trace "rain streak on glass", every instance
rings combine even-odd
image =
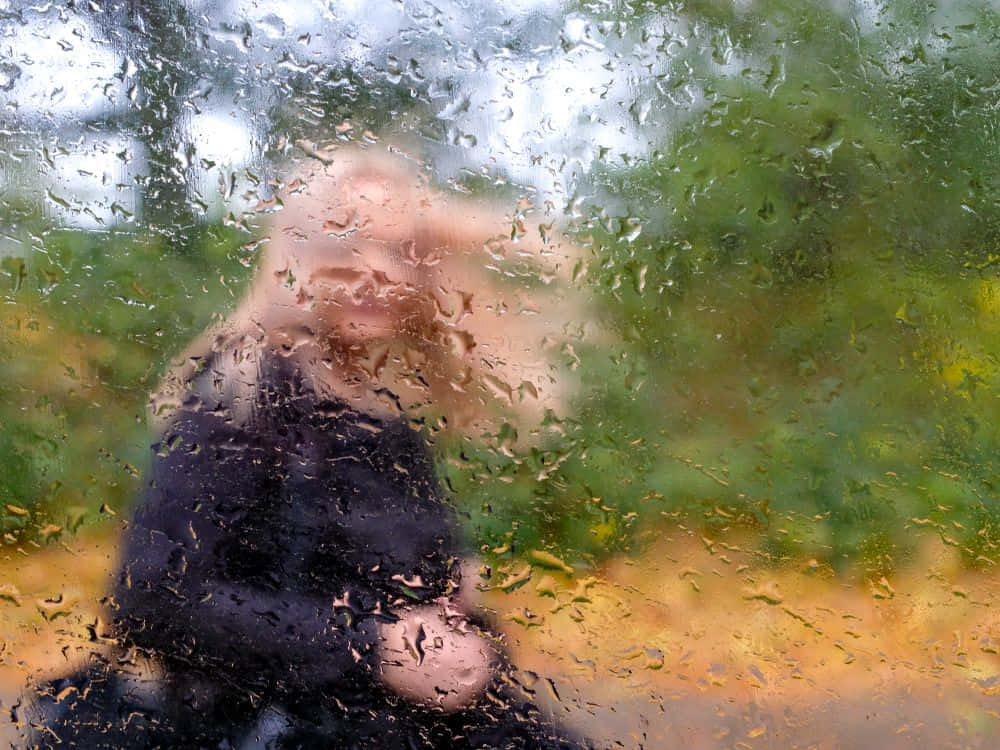
[[[995,1],[695,0],[676,2],[241,0],[0,2],[0,735],[13,748],[191,748],[988,747],[999,730],[1000,620],[993,613],[1000,544],[1000,6]]]

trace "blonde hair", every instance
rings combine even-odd
[[[316,381],[365,412],[385,410],[387,401],[379,395],[391,391],[405,412],[428,410],[446,416],[451,426],[466,431],[481,430],[494,416],[537,422],[546,410],[565,411],[568,392],[565,374],[553,362],[553,350],[559,350],[572,323],[581,319],[581,298],[566,281],[581,254],[580,247],[551,235],[551,228],[515,213],[501,213],[491,203],[433,189],[427,172],[395,149],[344,147],[301,167],[284,186],[284,207],[270,222],[270,235],[249,290],[234,313],[196,339],[167,373],[151,404],[156,419],[160,421],[189,398],[196,370],[212,358],[220,390],[233,401],[235,418],[241,418],[239,405],[251,403],[261,353],[269,348],[286,355],[317,337],[311,317],[318,303],[305,285],[319,275],[349,297],[374,297],[393,314],[393,325],[382,336],[338,346],[336,336],[327,341],[335,356],[312,364]],[[347,314],[333,321],[342,335],[353,325]],[[519,282],[530,276],[532,289]]]

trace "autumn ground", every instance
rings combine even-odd
[[[737,544],[714,543],[676,532],[634,561],[619,560],[583,575],[544,555],[513,563],[494,578],[501,585],[485,594],[486,603],[501,623],[523,681],[552,709],[595,739],[599,747],[654,748],[811,748],[996,747],[1000,724],[1000,617],[993,607],[1000,585],[992,576],[964,571],[948,547],[928,542],[919,559],[891,580],[845,582],[815,563],[781,570],[763,568]],[[6,742],[18,736],[8,712],[28,682],[70,670],[72,662],[94,647],[88,629],[100,612],[98,602],[115,564],[114,533],[84,535],[43,548],[7,549],[0,580],[0,685]]]

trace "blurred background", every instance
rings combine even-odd
[[[993,613],[1000,537],[1000,218],[1000,7],[995,0],[694,0],[671,2],[249,0],[0,2],[0,694],[5,731],[16,745],[21,691],[94,650],[117,542],[151,460],[148,397],[185,344],[236,306],[282,202],[283,179],[300,163],[336,159],[338,147],[406,153],[441,191],[488,199],[541,232],[566,235],[582,250],[572,273],[554,282],[529,264],[499,281],[526,289],[561,283],[586,302],[559,338],[532,343],[566,387],[565,405],[530,423],[514,414],[533,389],[501,383],[493,429],[434,437],[441,476],[487,566],[481,587],[539,698],[610,747],[786,747],[991,747],[1000,725],[1000,616]]]

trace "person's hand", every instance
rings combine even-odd
[[[401,613],[398,622],[381,624],[379,628],[381,678],[385,685],[398,694],[414,702],[438,706],[446,711],[458,710],[475,701],[483,692],[490,681],[493,669],[498,660],[496,650],[491,643],[468,624],[458,611],[449,609],[446,601],[414,608]]]

